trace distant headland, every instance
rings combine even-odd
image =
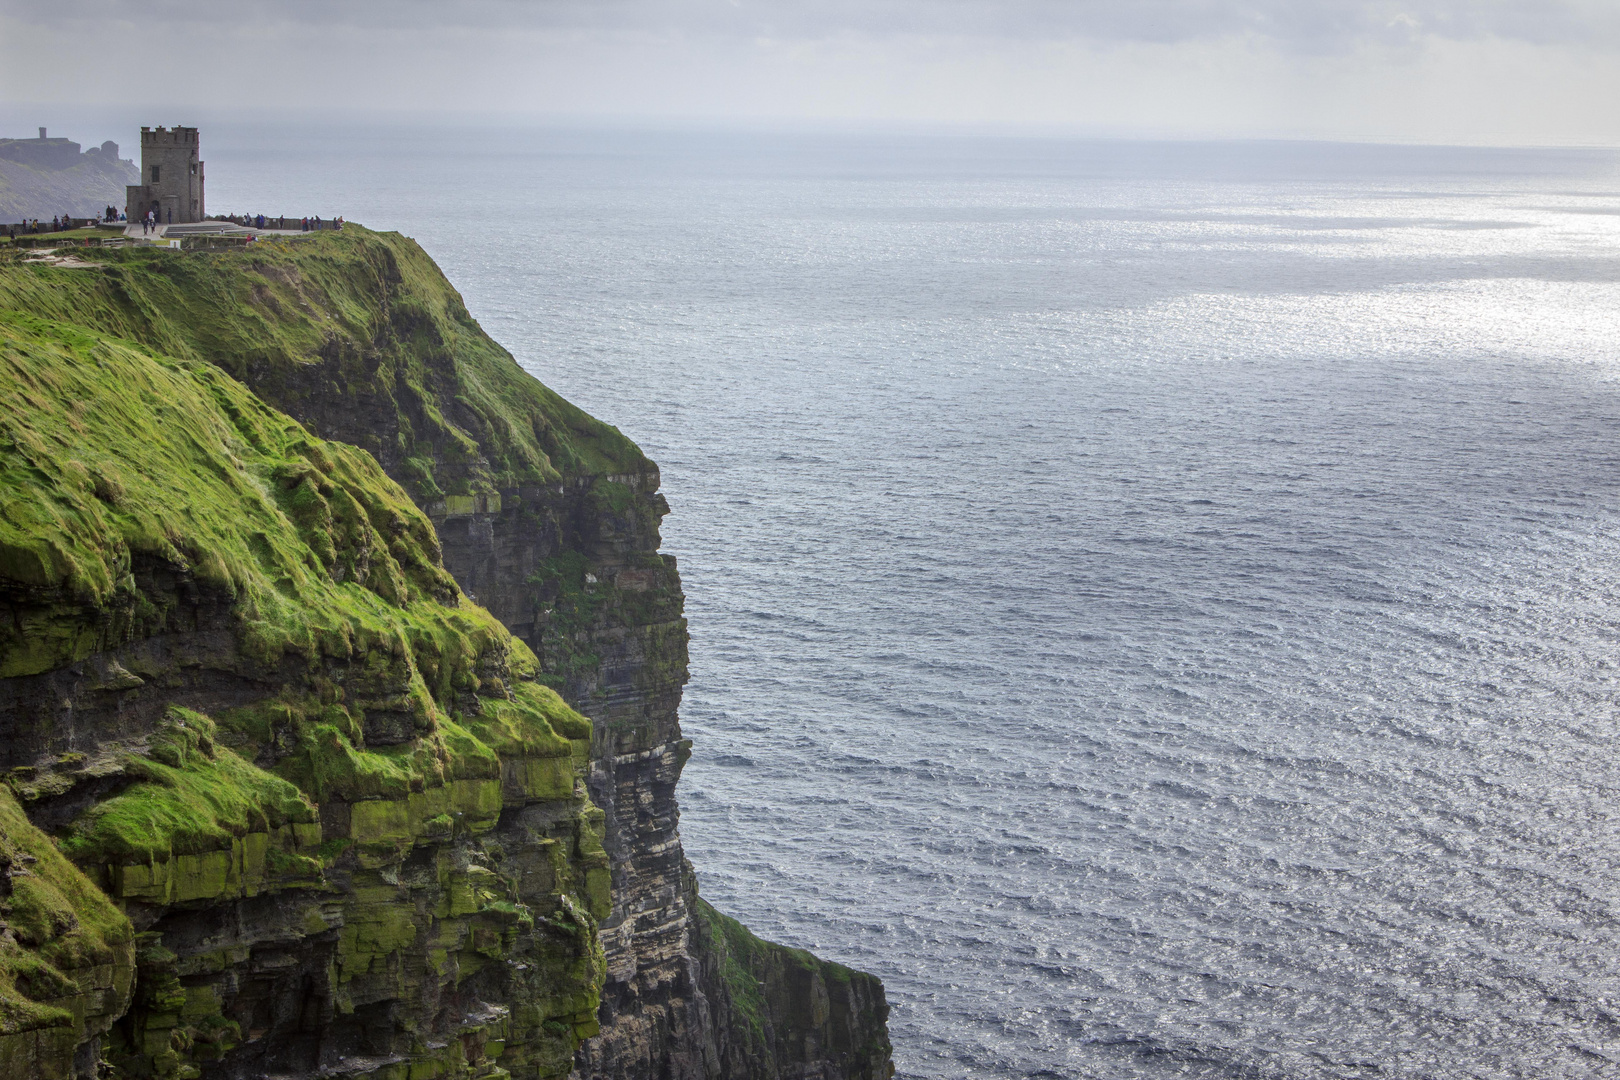
[[[0,138],[0,223],[65,216],[76,217],[101,216],[104,206],[124,204],[126,186],[140,181],[139,173],[133,161],[120,158],[118,144],[110,140],[84,151],[79,143],[60,137],[49,137],[46,127],[40,127],[35,138]]]

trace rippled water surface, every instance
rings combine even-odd
[[[879,973],[888,984],[898,1065],[906,1077],[1592,1077],[1620,1075],[1620,765],[1614,753],[1620,629],[1620,167],[1609,153],[555,132],[516,136],[217,139],[210,153],[211,205],[342,213],[422,238],[488,328],[537,376],[637,439],[664,467],[667,549],[681,557],[693,642],[684,724],[698,744],[681,789],[684,840],[709,898],[761,933]]]

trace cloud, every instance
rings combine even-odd
[[[450,0],[56,0],[0,0],[0,11],[23,23],[201,27],[259,27],[269,31],[302,26],[407,31],[567,30],[707,35],[742,38],[821,40],[849,35],[951,37],[1169,44],[1235,38],[1261,39],[1304,54],[1338,54],[1365,43],[1408,44],[1425,39],[1465,41],[1493,38],[1530,43],[1611,47],[1620,43],[1620,5],[1611,0]]]
[[[0,0],[0,39],[12,46],[0,68],[0,113],[13,106],[23,131],[40,103],[125,109],[141,124],[202,109],[529,116],[707,122],[907,124],[1136,136],[1346,138],[1508,144],[1620,144],[1620,0],[858,0],[76,0]]]

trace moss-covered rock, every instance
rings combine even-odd
[[[19,851],[6,917],[16,949],[0,961],[0,1052],[20,1064],[7,1075],[84,1075],[101,1052],[126,1077],[250,1076],[266,1071],[311,1072],[359,1054],[427,1076],[473,1076],[493,1067],[486,1046],[537,1075],[561,1074],[593,1013],[604,973],[595,917],[604,913],[600,816],[584,792],[590,723],[538,682],[535,656],[486,611],[467,601],[442,565],[433,524],[364,451],[318,439],[213,364],[173,357],[101,331],[0,311],[0,597],[10,610],[0,637],[0,729],[10,770],[0,817],[0,840]],[[537,1010],[520,1029],[505,1017],[517,986]],[[50,878],[21,864],[28,844],[50,858]],[[24,815],[32,817],[60,832],[60,852]],[[129,918],[143,934],[135,954]]]
[[[56,849],[49,837],[30,823],[9,790],[0,785],[0,1076],[66,1078],[98,1059],[100,1038],[129,1005],[134,971],[133,930],[126,916]]]

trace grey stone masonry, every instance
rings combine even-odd
[[[180,224],[202,221],[205,215],[204,186],[204,164],[199,157],[199,136],[197,128],[187,127],[163,128],[141,128],[141,184],[127,187],[126,212],[131,223],[141,220],[149,210],[156,211],[159,224]]]

